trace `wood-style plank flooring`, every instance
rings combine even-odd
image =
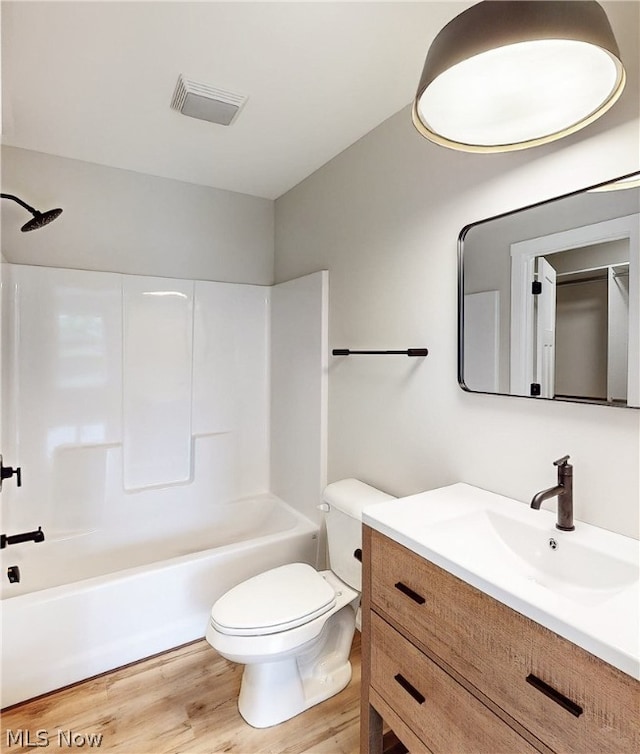
[[[124,754],[355,754],[359,749],[360,640],[357,631],[351,655],[353,677],[347,688],[339,694],[281,725],[262,730],[254,729],[244,722],[237,709],[237,700],[243,667],[223,659],[203,640],[185,646],[11,708],[2,714],[1,752],[16,754],[38,751],[37,744],[48,739],[48,752],[99,750]],[[103,736],[99,748],[83,736],[99,735]],[[22,745],[16,740],[23,731]]]

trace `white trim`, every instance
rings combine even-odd
[[[534,323],[533,299],[530,294],[531,284],[534,279],[535,251],[526,252],[521,243],[511,244],[511,287],[510,340],[510,395],[530,396],[530,383],[533,382],[534,370],[533,347],[525,344],[532,344]]]

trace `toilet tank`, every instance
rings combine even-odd
[[[362,572],[361,563],[353,554],[362,548],[362,511],[365,506],[395,498],[356,479],[346,479],[328,485],[323,494],[330,568],[344,583],[361,592],[361,582]]]

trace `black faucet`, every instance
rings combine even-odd
[[[45,535],[40,526],[37,531],[28,532],[10,536],[3,534],[0,535],[0,549],[4,549],[7,545],[11,545],[31,541],[38,543],[45,541]]]
[[[556,486],[550,488],[537,493],[533,498],[531,502],[531,508],[538,510],[541,506],[542,502],[553,497],[558,497],[557,518],[556,528],[565,531],[573,531],[575,528],[573,521],[573,466],[567,462],[571,456],[567,455],[553,462],[558,468],[558,482]]]

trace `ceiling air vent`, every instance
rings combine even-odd
[[[245,96],[207,85],[189,80],[180,75],[178,79],[170,107],[188,116],[226,126],[232,123],[247,100]]]

